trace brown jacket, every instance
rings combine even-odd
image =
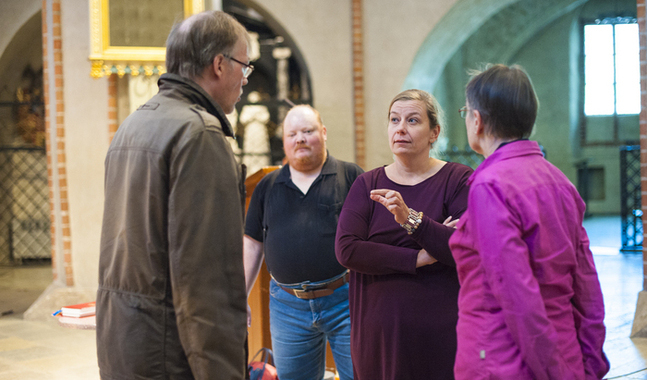
[[[244,340],[246,332],[246,298],[242,257],[244,178],[225,136],[232,136],[231,127],[221,109],[206,92],[193,82],[177,75],[165,74],[159,80],[160,92],[124,121],[111,143],[105,162],[105,199],[99,268],[99,288],[97,296],[97,343],[98,361],[102,379],[118,380],[135,379],[244,379]]]

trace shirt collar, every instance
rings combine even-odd
[[[544,156],[539,145],[536,141],[524,140],[518,140],[511,144],[506,144],[501,146],[481,163],[476,169],[467,181],[468,187],[482,171],[495,164],[510,159],[524,156],[535,155]]]

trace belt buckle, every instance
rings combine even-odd
[[[303,299],[306,298],[301,296],[311,291],[307,290],[293,289],[294,293],[295,296],[300,299]]]

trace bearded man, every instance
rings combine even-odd
[[[270,326],[275,365],[280,379],[321,380],[324,374],[326,341],[330,341],[334,359],[341,380],[353,379],[353,372],[350,351],[350,321],[348,299],[348,272],[337,260],[334,251],[335,234],[340,211],[352,183],[364,171],[356,164],[340,161],[329,155],[326,149],[327,132],[318,111],[308,105],[299,105],[290,110],[283,123],[283,144],[288,164],[263,178],[253,193],[247,215],[243,245],[247,294],[252,290],[264,256],[272,279],[270,283]]]

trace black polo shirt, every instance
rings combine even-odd
[[[264,243],[265,260],[270,273],[279,283],[292,284],[306,281],[315,282],[325,280],[340,274],[346,270],[337,261],[334,250],[336,228],[339,215],[344,201],[353,182],[364,171],[355,164],[337,160],[329,154],[321,172],[305,194],[291,181],[289,166],[287,165],[263,178],[254,190],[247,213],[245,234],[256,240]]]

